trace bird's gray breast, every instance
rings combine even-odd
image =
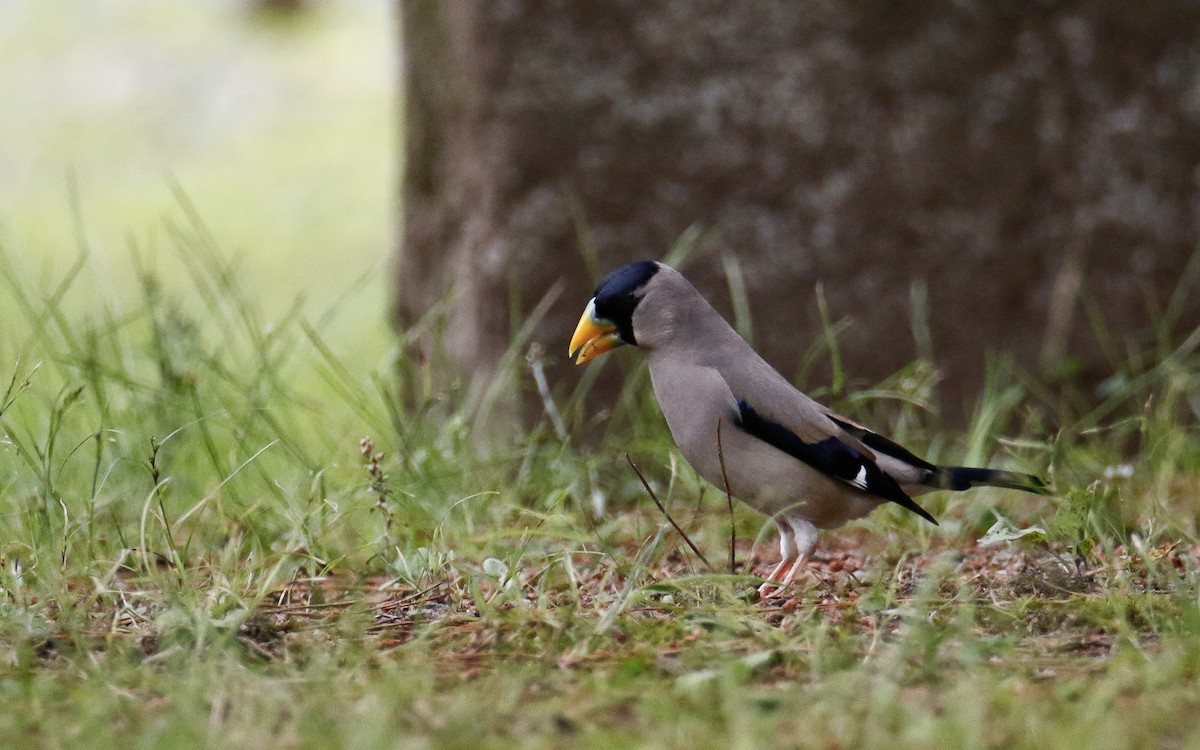
[[[655,395],[674,439],[685,458],[702,477],[719,487],[723,484],[717,445],[718,423],[722,432],[722,442],[729,440],[736,408],[736,400],[725,381],[716,369],[687,362],[675,361],[668,357],[651,355],[650,360],[650,374]]]

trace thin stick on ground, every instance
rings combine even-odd
[[[543,403],[546,415],[549,419],[558,439],[563,442],[567,441],[569,434],[564,421],[555,403],[546,378],[544,368],[544,348],[540,343],[535,341],[529,346],[526,356],[526,361],[533,375],[538,393]]]
[[[664,516],[673,528],[677,531],[693,552],[705,565],[711,569],[711,565],[703,554],[678,524],[673,519],[659,500],[641,471],[628,452],[626,456],[628,462],[639,478],[642,484],[659,510]]]
[[[729,513],[730,533],[729,560],[731,574],[736,574],[736,526],[734,520],[734,516],[732,498],[728,480],[721,436],[722,419],[718,418],[716,435],[717,439],[718,455]]]

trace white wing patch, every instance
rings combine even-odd
[[[867,489],[867,469],[865,465],[859,467],[858,473],[850,483],[859,488],[865,490]]]

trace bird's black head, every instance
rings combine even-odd
[[[599,284],[594,293],[595,314],[597,318],[611,322],[615,326],[622,341],[635,346],[637,342],[633,332],[632,318],[633,312],[644,294],[646,286],[660,268],[659,264],[653,261],[642,261],[624,266],[609,273]]]

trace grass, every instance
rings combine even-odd
[[[173,240],[163,228],[164,220],[177,214],[177,187],[219,233],[270,318],[283,316],[303,293],[305,310],[316,320],[327,310],[338,309],[326,332],[352,345],[356,356],[381,357],[387,348],[388,269],[392,250],[396,148],[392,20],[386,0],[321,0],[295,19],[254,18],[248,0],[183,3],[161,0],[127,5],[85,0],[71,9],[34,0],[0,2],[0,98],[6,110],[0,121],[0,240],[29,263],[30,278],[44,283],[72,261],[83,237],[90,257],[87,284],[66,302],[81,316],[97,305],[114,304],[138,281],[127,258],[131,237],[146,255],[161,249],[160,282],[173,292],[186,273],[171,263]]]
[[[969,431],[949,434],[936,419],[936,371],[919,361],[874,388],[846,387],[837,405],[947,459],[964,456],[1050,473],[1060,496],[1046,499],[995,490],[930,498],[943,523],[937,530],[890,509],[825,538],[809,583],[792,601],[756,603],[753,586],[775,553],[764,519],[701,486],[671,446],[635,357],[612,356],[602,365],[627,370],[629,389],[603,422],[585,394],[595,376],[549,385],[569,436],[563,440],[548,421],[498,436],[479,432],[465,391],[432,391],[427,373],[400,360],[374,368],[352,358],[300,313],[267,319],[231,256],[187,207],[172,228],[168,258],[132,257],[138,292],[89,316],[69,313],[90,270],[88,257],[42,282],[3,247],[0,439],[0,642],[1,744],[14,747],[227,745],[264,747],[513,746],[1127,747],[1195,745],[1200,669],[1195,411],[1200,392],[1194,340],[1156,344],[1162,355],[1129,358],[1099,407],[995,360]],[[701,564],[657,510],[624,458],[628,449],[670,512],[713,564]],[[525,357],[514,355],[500,385],[537,393]],[[155,268],[173,258],[186,272],[168,286]],[[727,557],[731,521],[737,533],[736,570]]]
[[[561,355],[565,342],[516,339],[497,382],[473,390],[398,356],[383,324],[392,137],[384,6],[327,2],[291,29],[246,24],[236,3],[170,4],[68,16],[41,2],[0,6],[1,141],[8,145],[0,178],[0,691],[0,747],[612,747],[1190,747],[1200,744],[1200,589],[1199,334],[1176,338],[1179,302],[1195,291],[1196,266],[1158,300],[1158,339],[1129,342],[1088,299],[1089,322],[1108,357],[1110,376],[1095,389],[1069,377],[1035,378],[995,356],[967,430],[949,430],[940,418],[936,367],[919,359],[880,383],[863,383],[841,365],[839,334],[848,326],[831,291],[816,298],[827,331],[793,362],[796,381],[826,402],[942,461],[996,463],[1048,475],[1058,492],[1052,499],[991,490],[926,497],[940,528],[892,508],[824,537],[805,587],[791,600],[759,604],[751,592],[776,555],[770,524],[697,481],[670,443],[636,353],[618,352],[545,387],[562,420],[499,430],[485,418],[500,395],[516,390],[538,403],[534,363]],[[740,331],[754,332],[738,259],[723,259]],[[702,564],[659,512],[625,459],[630,454],[661,501],[711,564]],[[931,352],[923,289],[913,287],[913,331],[920,352]],[[591,383],[620,374],[627,386],[612,405],[588,395]],[[678,263],[703,243],[695,227],[672,253]]]

